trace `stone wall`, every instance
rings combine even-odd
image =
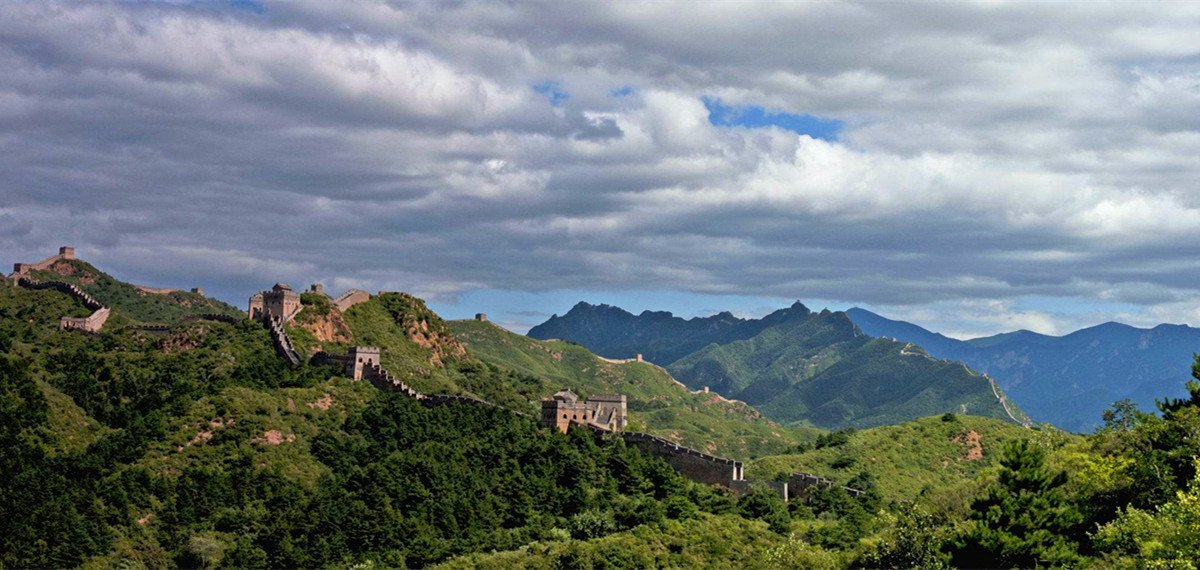
[[[283,327],[283,320],[278,317],[272,317],[266,321],[274,345],[278,353],[292,365],[298,365],[301,361]]]
[[[181,291],[180,289],[174,288],[155,288],[138,285],[134,285],[135,288],[143,293],[159,295],[164,295]]]
[[[109,309],[73,284],[60,281],[36,281],[22,274],[15,277],[16,285],[35,290],[53,289],[73,297],[94,313],[88,317],[77,318],[73,317],[63,317],[60,321],[60,328],[71,330],[80,330],[92,333],[99,332],[105,323],[110,314]]]
[[[810,489],[817,487],[832,487],[837,486],[833,481],[813,474],[801,472],[797,472],[789,475],[787,482],[788,490],[792,498],[799,498],[804,497],[808,493]],[[853,497],[857,497],[862,495],[863,491],[847,487],[841,486],[841,488]]]
[[[353,306],[369,300],[371,295],[368,292],[356,289],[350,289],[334,300],[334,304],[340,312],[344,312]]]
[[[363,373],[363,379],[367,380],[378,389],[393,391],[398,391],[408,396],[418,400],[425,400],[427,397],[396,378],[389,372],[376,363],[374,366],[364,368]]]
[[[110,312],[110,308],[104,307],[94,312],[90,316],[81,318],[63,317],[60,321],[60,328],[68,330],[76,329],[94,333],[99,332],[109,316]]]
[[[170,324],[146,325],[141,325],[129,326],[130,329],[154,332],[164,332],[176,327],[186,322],[197,320],[211,320],[235,324],[243,321],[245,319],[224,314],[209,313],[186,316]]]
[[[743,480],[743,463],[706,454],[649,434],[637,432],[622,432],[622,436],[627,444],[637,447],[650,454],[661,458],[686,477],[696,482],[732,487],[735,481]]]
[[[62,259],[75,259],[74,248],[64,246],[59,248],[59,253],[36,263],[15,263],[14,268],[13,277],[24,275],[31,271],[47,269],[56,262]]]

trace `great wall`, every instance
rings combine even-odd
[[[804,497],[814,487],[839,487],[854,497],[861,495],[862,491],[837,485],[828,479],[802,472],[791,473],[786,481],[753,481],[745,479],[743,462],[711,455],[651,434],[623,430],[625,399],[620,396],[621,422],[602,425],[586,419],[568,418],[567,424],[582,427],[602,436],[620,436],[626,444],[663,460],[687,478],[700,483],[723,486],[741,495],[758,485],[777,493],[785,500]],[[342,365],[343,374],[355,380],[366,380],[378,389],[398,392],[416,400],[427,407],[455,404],[493,407],[537,421],[527,414],[484,400],[467,396],[443,394],[426,395],[409,386],[381,366],[379,348],[355,346],[347,354],[315,353],[310,360],[316,364],[337,363]],[[305,362],[297,352],[287,334],[285,324],[303,309],[299,295],[285,284],[277,283],[271,290],[258,293],[251,297],[247,314],[250,319],[261,321],[268,330],[276,352],[293,367]],[[37,281],[28,276],[30,271],[47,269],[60,259],[74,259],[74,248],[61,247],[58,254],[36,263],[16,263],[11,277],[15,285],[31,289],[55,289],[76,299],[93,312],[89,317],[62,317],[60,327],[98,334],[112,311],[73,284],[60,281]],[[162,332],[189,321],[208,320],[236,323],[245,319],[221,314],[199,314],[186,317],[168,325],[134,325],[139,330]],[[352,288],[331,301],[341,312],[370,299],[370,293]],[[558,417],[559,406],[548,418],[544,412],[541,424],[565,430]],[[635,358],[623,360],[601,359],[616,364],[645,362],[639,353]],[[138,288],[152,294],[169,293],[177,290]],[[310,291],[324,295],[323,286],[314,283]],[[486,321],[486,314],[476,314],[476,320]]]

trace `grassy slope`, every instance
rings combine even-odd
[[[1044,433],[995,419],[955,414],[953,421],[943,421],[942,416],[925,417],[898,425],[878,427],[854,433],[846,444],[793,454],[762,458],[747,466],[747,477],[769,478],[781,473],[800,471],[815,473],[843,483],[865,470],[875,475],[881,490],[887,498],[910,500],[917,498],[923,490],[950,487],[978,477],[985,470],[995,465],[1003,442],[1011,439],[1036,438]],[[982,454],[978,459],[970,459],[972,432],[978,434],[979,448]]]
[[[44,381],[39,381],[38,385],[46,399],[49,408],[48,412],[49,426],[44,438],[48,450],[54,454],[82,451],[105,435],[110,430],[89,416],[68,396]]]
[[[832,428],[847,426],[863,428],[897,423],[928,415],[948,412],[969,414],[999,419],[1009,419],[1003,408],[996,399],[988,380],[959,363],[929,358],[919,348],[885,339],[873,339],[821,373],[791,387],[762,406],[764,412],[783,421],[809,421],[818,426]]]
[[[603,393],[618,393],[628,396],[632,429],[641,429],[714,453],[740,458],[780,452],[815,436],[815,430],[786,429],[760,416],[756,410],[739,402],[731,402],[712,394],[693,394],[674,380],[666,370],[648,363],[614,363],[603,360],[582,346],[563,341],[539,341],[507,331],[491,323],[472,321],[450,321],[448,327],[463,343],[471,354],[491,364],[545,380],[544,397],[562,387],[568,387],[582,396]]]
[[[59,261],[46,270],[30,272],[32,277],[39,280],[55,280],[73,283],[102,303],[115,309],[110,321],[118,325],[126,320],[135,322],[158,323],[169,323],[191,314],[218,313],[244,317],[244,312],[230,305],[192,292],[181,291],[164,294],[153,294],[142,292],[132,285],[118,280],[100,271],[86,262],[77,259]]]

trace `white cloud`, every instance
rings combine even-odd
[[[109,260],[134,251],[167,276],[195,280],[196,252],[230,252],[209,273],[235,299],[269,273],[448,296],[477,287],[534,290],[593,287],[670,289],[874,303],[916,312],[959,303],[982,302],[940,320],[961,333],[1016,327],[1057,332],[1085,317],[1017,309],[1014,300],[1031,294],[1133,303],[1119,312],[1131,321],[1195,314],[1194,261],[1200,252],[1200,162],[1199,9],[1178,3],[1160,6],[997,3],[916,5],[856,4],[405,3],[361,2],[348,5],[298,1],[267,4],[263,15],[208,5],[9,3],[0,5],[0,217],[0,246],[25,259],[62,240]],[[781,130],[711,126],[703,97],[845,121],[839,143]],[[531,87],[553,80],[570,96],[555,106]]]

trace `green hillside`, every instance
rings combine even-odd
[[[143,292],[133,285],[120,281],[79,259],[68,260],[60,259],[47,269],[29,272],[32,278],[45,281],[56,280],[74,284],[100,302],[114,310],[109,326],[119,326],[122,322],[169,323],[189,315],[215,313],[244,317],[244,312],[226,303],[187,291],[178,291],[162,294]]]
[[[568,387],[583,396],[601,393],[617,393],[627,395],[632,429],[643,430],[712,453],[740,459],[778,452],[795,447],[799,442],[812,440],[818,432],[810,429],[787,429],[763,417],[754,409],[740,402],[729,401],[713,393],[692,393],[683,385],[675,381],[665,369],[646,362],[614,362],[600,358],[582,346],[563,341],[541,341],[513,333],[491,323],[466,320],[447,322],[448,328],[464,345],[468,353],[491,365],[539,379],[544,387],[542,394],[547,396],[562,387]]]
[[[195,320],[161,333],[109,325],[99,336],[58,329],[59,317],[84,310],[67,294],[0,286],[0,529],[0,567],[167,568],[323,567],[574,568],[668,567],[825,568],[1001,567],[1190,568],[1200,547],[1200,482],[1195,458],[1200,455],[1200,384],[1188,384],[1189,398],[1163,400],[1156,416],[1122,402],[1104,416],[1105,427],[1090,436],[1072,436],[968,415],[940,415],[859,432],[825,433],[783,455],[762,457],[747,466],[751,479],[807,470],[867,491],[854,499],[838,488],[818,488],[790,504],[760,486],[737,498],[726,489],[692,483],[665,464],[615,439],[576,429],[565,435],[494,407],[451,405],[428,408],[407,397],[343,378],[337,368],[283,362],[260,323]],[[632,363],[601,367],[595,357],[568,343],[539,343],[476,323],[445,323],[414,297],[393,292],[336,315],[310,298],[310,315],[294,324],[309,350],[363,341],[384,347],[388,365],[425,390],[448,389],[535,410],[536,399],[568,380],[598,390],[621,386],[638,396],[638,420],[662,430],[664,412],[698,438],[708,428],[718,442],[735,419],[716,417],[658,368]],[[870,375],[836,361],[810,376]],[[937,363],[909,346],[900,357]],[[741,426],[771,425],[762,419],[741,418]],[[859,350],[886,350],[867,342]]]
[[[0,567],[320,567],[370,563],[385,567],[420,567],[465,553],[514,549],[532,542],[589,538],[732,506],[733,500],[723,493],[689,482],[659,460],[580,430],[563,435],[496,408],[454,405],[428,409],[407,397],[341,378],[337,369],[303,364],[291,368],[275,355],[268,334],[259,323],[188,322],[162,334],[120,328],[98,336],[56,330],[60,310],[74,301],[59,292],[3,289],[0,299],[0,513]],[[413,371],[429,363],[420,346],[396,353],[401,368]],[[399,306],[404,298],[385,299],[358,318]],[[458,367],[445,377],[462,380]],[[613,521],[593,528],[591,520]],[[46,301],[46,310],[28,303]]]
[[[802,452],[761,458],[747,465],[747,477],[772,478],[781,473],[808,472],[845,484],[864,471],[872,474],[884,496],[889,499],[914,500],[924,493],[955,486],[976,479],[986,470],[996,465],[1004,442],[1033,437],[1060,437],[1066,440],[1079,438],[1052,431],[1032,431],[1002,420],[959,414],[922,418],[897,425],[884,426],[858,431],[834,432],[819,439],[818,446],[804,446]]]
[[[779,422],[833,429],[845,427],[870,427],[901,422],[928,415],[950,412],[1004,419],[1010,419],[1003,405],[998,401],[989,380],[957,363],[932,359],[919,346],[864,336],[844,313],[823,311],[773,324],[751,338],[722,345],[713,344],[668,366],[675,376],[692,388],[707,385],[757,406],[765,414]],[[1010,403],[1009,410],[1022,421],[1023,414]]]

